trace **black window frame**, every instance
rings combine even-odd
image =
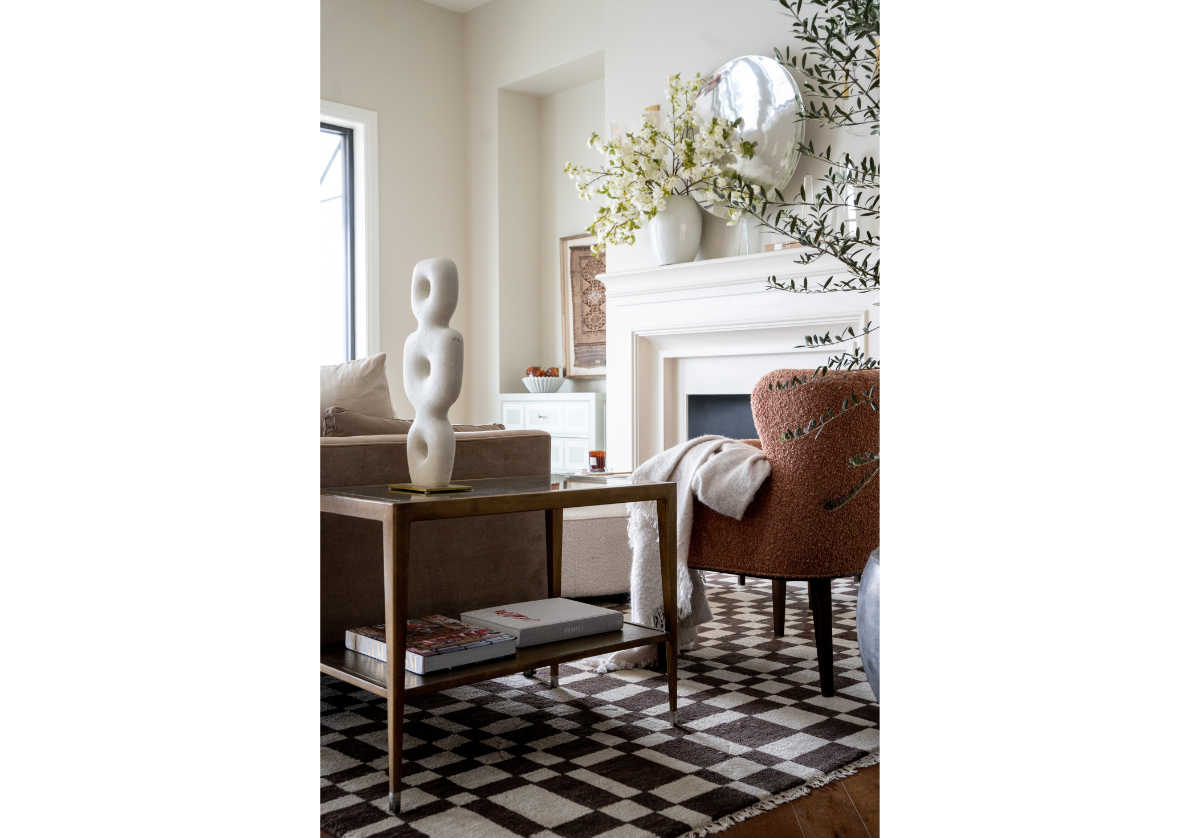
[[[356,302],[355,215],[355,183],[354,128],[321,121],[320,125],[321,131],[341,135],[342,143],[342,160],[344,191],[344,218],[346,266],[346,355],[346,360],[356,360]]]

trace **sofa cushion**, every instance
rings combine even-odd
[[[632,555],[628,537],[628,513],[625,503],[606,506],[564,510],[562,564],[562,595],[567,597],[604,596],[629,593]],[[577,515],[583,510],[598,510],[602,509],[614,510],[612,515]]]
[[[456,448],[452,480],[463,480],[509,476],[550,475],[550,435],[543,431],[525,430],[480,431],[455,433]],[[406,435],[366,435],[355,437],[324,437],[320,439],[321,487],[368,485],[409,481]]]
[[[336,406],[323,410],[321,437],[339,437],[393,434],[404,435],[408,434],[414,421],[410,419],[388,418],[367,415]],[[475,432],[505,430],[505,425],[498,423],[482,425],[451,425],[454,432]]]
[[[370,357],[321,367],[321,401],[322,425],[326,409],[336,406],[370,417],[393,418],[395,414],[391,400],[385,371],[386,353],[381,353]]]
[[[372,416],[338,406],[323,409],[321,437],[339,437],[386,434],[407,434],[413,424],[413,420]]]

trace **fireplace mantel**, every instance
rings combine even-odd
[[[779,251],[607,273],[598,277],[606,286],[607,374],[607,442],[610,467],[626,470],[685,438],[683,407],[687,392],[748,392],[761,375],[782,367],[812,368],[823,361],[829,350],[795,349],[805,334],[879,322],[878,292],[795,294],[767,289],[767,278],[773,275],[782,280],[809,278],[810,284],[847,275],[839,262],[826,257],[804,266],[796,264],[796,251]],[[859,344],[878,357],[878,346],[873,334]]]

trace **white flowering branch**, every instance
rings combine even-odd
[[[608,244],[633,244],[636,232],[662,211],[671,196],[688,196],[714,202],[719,194],[734,185],[733,168],[740,160],[753,158],[756,143],[743,140],[737,133],[743,121],[715,118],[703,122],[696,117],[696,101],[707,80],[699,75],[685,82],[678,73],[669,78],[667,95],[670,111],[668,125],[662,130],[650,116],[645,116],[639,130],[602,142],[594,132],[587,143],[606,154],[604,167],[593,169],[568,162],[563,171],[575,181],[582,199],[603,201],[587,231],[598,238],[592,249],[599,252]],[[728,224],[738,222],[743,209],[734,207],[728,210]]]

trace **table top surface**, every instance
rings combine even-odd
[[[399,504],[414,504],[445,503],[551,492],[566,495],[573,493],[593,493],[598,490],[618,497],[629,492],[634,485],[629,478],[598,478],[575,474],[553,474],[534,476],[510,477],[453,481],[457,484],[471,487],[469,491],[423,495],[391,490],[386,484],[322,488],[322,494],[356,499]],[[638,488],[672,486],[671,482],[637,483]]]

